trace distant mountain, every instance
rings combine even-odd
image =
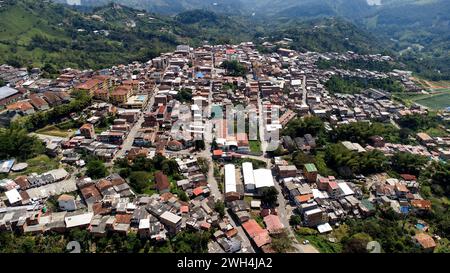
[[[136,60],[145,61],[164,52],[174,49],[177,44],[189,43],[193,45],[199,45],[204,39],[213,42],[250,40],[254,37],[244,27],[241,22],[221,15],[214,16],[215,20],[213,24],[205,19],[204,14],[200,14],[198,22],[188,22],[181,20],[182,16],[175,18],[146,13],[142,11],[115,4],[110,4],[83,12],[58,4],[29,0],[4,0],[0,9],[0,63],[7,62],[16,65],[33,65],[42,66],[48,63],[61,67],[100,68]]]
[[[72,5],[92,6],[96,7],[108,4],[112,2],[138,9],[144,9],[150,12],[168,15],[172,15],[189,10],[202,9],[207,9],[215,12],[226,13],[232,13],[236,14],[243,5],[242,0],[53,0],[59,3],[71,4]]]
[[[243,16],[237,16],[214,13],[205,9],[185,11],[174,16],[165,16],[147,13],[141,10],[115,4],[97,7],[83,8],[32,0],[4,0],[0,13],[0,64],[5,62],[19,66],[42,66],[50,64],[60,67],[87,68],[95,69],[136,60],[145,61],[161,53],[174,49],[177,44],[189,44],[196,47],[206,41],[214,44],[237,43],[244,41],[259,41],[258,37],[269,37],[273,40],[289,37],[294,40],[292,47],[299,50],[334,51],[379,52],[383,49],[374,37],[348,22],[340,19],[317,19],[300,21],[296,19],[266,21],[253,19]]]

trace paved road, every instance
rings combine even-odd
[[[152,110],[151,109],[154,103],[155,95],[157,94],[159,85],[158,84],[150,95],[148,102],[143,111],[140,112],[138,121],[134,124],[122,145],[122,149],[119,150],[114,157],[114,159],[121,158],[125,155],[126,152],[130,150],[133,146],[134,139],[136,135],[141,128],[144,121],[144,113],[145,113]]]

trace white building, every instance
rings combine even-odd
[[[244,183],[246,192],[247,191],[254,191],[256,186],[255,183],[254,177],[254,173],[253,166],[251,162],[245,162],[243,163],[242,164],[242,168]]]
[[[225,193],[233,192],[237,192],[236,182],[236,178],[235,167],[233,164],[226,164],[224,168],[225,170]]]

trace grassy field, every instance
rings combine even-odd
[[[430,97],[420,98],[414,101],[417,103],[420,104],[429,108],[435,109],[437,110],[446,108],[450,106],[450,92],[446,92],[441,94],[433,95],[428,96]]]
[[[258,140],[251,140],[250,142],[249,140],[250,151],[253,152],[261,152],[261,142]]]
[[[40,174],[51,170],[59,168],[60,165],[58,159],[49,158],[47,155],[40,155],[38,156],[30,159],[25,162],[28,164],[28,168],[21,172],[11,172],[9,176],[10,178],[14,178],[21,175],[27,175],[32,173],[36,173]]]
[[[60,129],[53,125],[49,125],[45,127],[36,131],[36,133],[46,135],[65,138],[70,136],[73,134],[73,130],[72,132],[68,132],[70,131]]]
[[[342,251],[342,245],[339,243],[333,243],[328,240],[325,235],[301,235],[297,234],[296,236],[298,241],[300,242],[300,243],[307,239],[310,243],[312,245],[321,253],[341,253]]]

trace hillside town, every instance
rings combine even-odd
[[[49,119],[49,123],[30,131],[30,135],[44,141],[45,156],[53,165],[35,168],[29,161],[11,157],[0,162],[0,232],[12,231],[19,234],[39,235],[53,233],[63,234],[73,229],[87,230],[95,239],[116,234],[126,236],[132,233],[155,244],[164,243],[182,231],[211,233],[207,251],[213,253],[271,253],[279,251],[278,243],[284,235],[292,242],[288,252],[315,253],[322,251],[309,240],[298,235],[298,229],[307,228],[322,236],[328,236],[350,219],[364,219],[375,216],[379,210],[389,208],[397,215],[420,214],[432,211],[433,202],[422,193],[417,173],[403,172],[396,176],[385,170],[370,174],[336,172],[327,176],[317,156],[323,152],[323,136],[310,132],[284,133],[298,120],[314,117],[323,123],[325,133],[333,134],[338,128],[356,124],[378,123],[400,129],[403,117],[429,115],[429,109],[418,104],[409,105],[394,99],[388,91],[377,88],[367,88],[356,94],[329,92],[325,83],[332,77],[355,77],[367,79],[392,79],[400,83],[407,92],[418,92],[422,88],[411,80],[411,72],[400,70],[382,72],[359,69],[318,68],[318,60],[360,60],[378,62],[393,61],[391,57],[380,55],[362,55],[352,52],[338,53],[299,52],[264,42],[261,47],[272,53],[261,53],[253,42],[236,45],[206,45],[196,48],[180,44],[175,51],[163,54],[144,63],[135,62],[97,71],[66,68],[55,78],[43,78],[41,69],[14,68],[8,65],[0,65],[0,78],[5,84],[0,90],[0,124],[4,127],[26,120],[30,121],[39,113],[68,108],[84,93],[90,99],[87,106],[61,117]],[[431,136],[425,132],[414,133],[409,143],[400,143],[379,135],[370,135],[368,141],[338,138],[333,142],[353,155],[360,155],[376,151],[389,158],[401,153],[421,155],[429,162],[445,162],[450,159],[450,134],[448,128],[439,128],[448,134],[444,137]],[[425,220],[419,220],[410,241],[423,251],[433,251],[442,239],[428,228]],[[91,161],[100,162],[107,171],[99,176],[93,174]],[[449,122],[450,111],[442,111],[437,118]],[[308,159],[299,164],[292,159],[300,153]]]

